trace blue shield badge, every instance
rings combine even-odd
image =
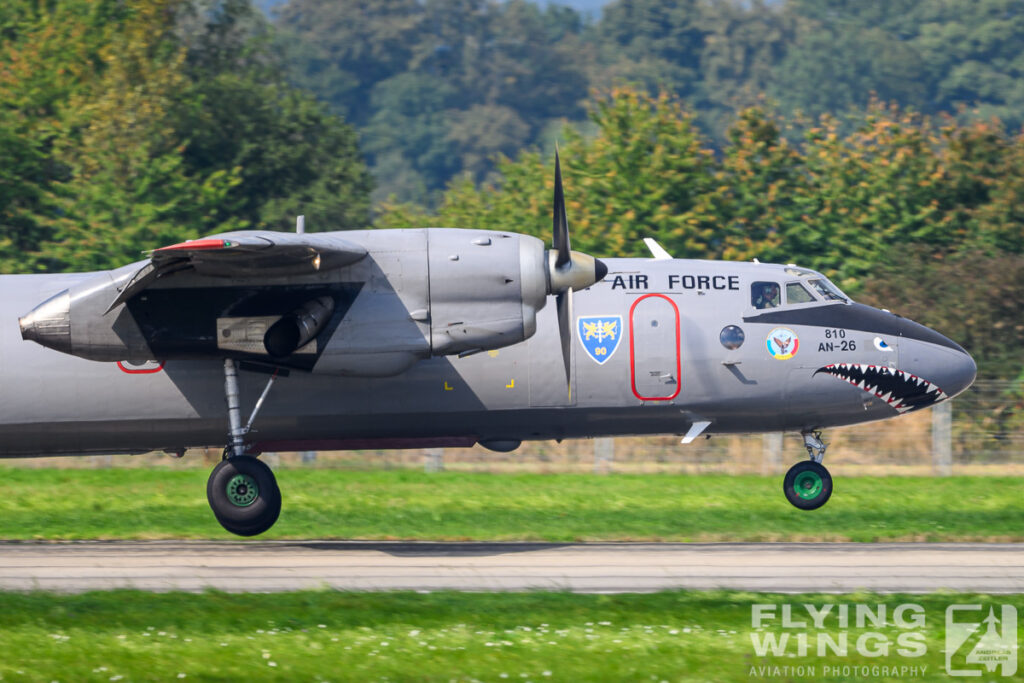
[[[583,348],[591,358],[599,364],[603,364],[610,359],[619,345],[623,333],[621,316],[594,316],[578,317],[577,322],[577,333]]]

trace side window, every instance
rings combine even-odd
[[[780,288],[778,284],[774,282],[754,282],[751,286],[751,304],[758,309],[765,309],[778,307],[781,303]]]
[[[812,295],[800,282],[794,282],[786,284],[786,296],[787,304],[795,304],[813,302],[817,300]]]

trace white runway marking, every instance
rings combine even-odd
[[[848,592],[862,589],[883,592],[929,592],[942,589],[992,593],[1024,593],[1024,544],[970,544],[744,543],[735,544],[629,543],[560,544],[544,543],[474,543],[307,541],[194,542],[182,541],[124,542],[89,541],[60,543],[0,542],[0,590],[44,590],[68,592],[122,588],[197,591],[205,589],[265,592],[326,588],[345,590],[460,590],[483,591],[564,590],[580,592],[643,592],[670,589],[731,589],[780,592]]]

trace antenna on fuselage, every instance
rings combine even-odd
[[[305,226],[304,215],[299,215],[296,219],[296,234],[305,234]]]
[[[651,253],[653,258],[656,260],[672,260],[673,257],[653,238],[643,238],[643,241]]]

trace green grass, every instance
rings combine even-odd
[[[726,592],[673,592],[623,595],[519,594],[302,592],[266,595],[168,594],[122,591],[69,596],[0,593],[0,673],[4,681],[110,681],[183,680],[382,681],[748,681],[766,677],[751,675],[752,666],[817,666],[818,676],[774,676],[779,680],[859,680],[862,676],[821,676],[822,666],[927,666],[914,680],[946,681],[943,656],[946,606],[953,603],[1012,604],[1024,612],[1024,598],[936,594],[927,596],[831,595],[788,596]],[[885,625],[848,629],[849,653],[845,656],[757,656],[751,638],[788,631],[775,622],[757,632],[751,626],[751,603],[773,604],[778,615],[783,603],[821,607],[830,603],[887,608]],[[857,639],[870,630],[892,643],[888,656],[869,657],[855,646]],[[920,604],[924,624],[896,624],[892,612],[902,603]],[[899,635],[913,632],[927,650],[917,657],[904,657],[896,652]],[[842,630],[836,618],[826,620],[824,630],[836,641]],[[873,680],[893,680],[885,676],[867,676]]]
[[[316,538],[569,541],[582,540],[763,541],[792,540],[867,541],[919,540],[923,541],[1024,540],[1024,479],[1005,477],[902,478],[890,477],[839,478],[829,504],[814,512],[797,511],[784,500],[779,477],[740,476],[480,474],[283,469],[278,475],[285,502],[280,521],[264,538]],[[233,538],[216,523],[205,499],[206,471],[197,469],[167,470],[116,469],[90,470],[0,468],[3,495],[0,499],[0,539]]]

